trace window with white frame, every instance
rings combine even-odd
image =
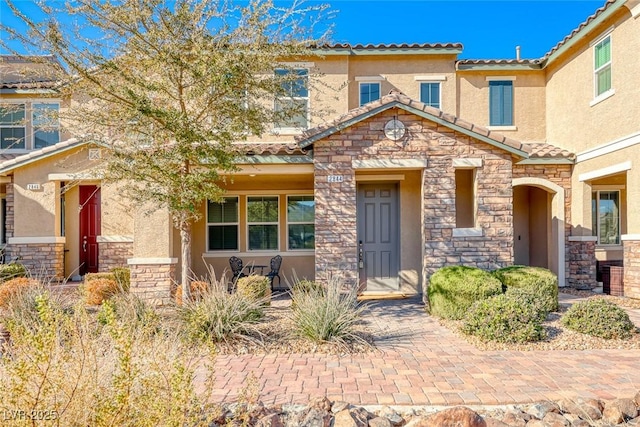
[[[282,79],[281,85],[282,93],[275,99],[275,111],[284,114],[276,124],[276,128],[283,129],[306,129],[308,126],[309,102],[308,73],[308,69],[277,69],[275,72],[278,77]]]
[[[609,35],[605,37],[594,46],[594,72],[595,98],[612,89],[611,60],[611,36]]]
[[[4,104],[0,104],[0,149],[26,149],[26,120],[26,104],[20,103],[8,103]]]
[[[53,145],[60,141],[59,130],[59,103],[33,103],[32,108],[33,142],[34,146],[34,149],[38,149]]]
[[[207,250],[210,251],[235,251],[239,249],[238,245],[239,237],[239,202],[238,197],[226,197],[220,202],[207,201]]]
[[[248,247],[248,250],[278,250],[279,218],[279,200],[278,196],[249,196],[247,200]]]
[[[513,126],[513,81],[507,80],[489,80],[490,125],[491,126]]]
[[[602,245],[619,245],[621,232],[620,227],[620,191],[616,190],[610,190],[606,191],[592,191],[592,231],[594,236],[597,236],[597,244]]]
[[[432,107],[440,109],[441,102],[440,99],[440,82],[420,82],[420,101],[425,104]]]
[[[361,82],[359,85],[360,101],[359,105],[362,106],[370,102],[380,99],[380,82]]]
[[[291,250],[315,249],[315,205],[314,196],[310,195],[304,195],[300,196],[287,196],[287,215],[288,237],[288,249]]]

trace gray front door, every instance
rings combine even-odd
[[[359,264],[360,284],[366,286],[366,291],[389,291],[398,289],[399,251],[398,233],[399,223],[397,189],[397,184],[367,184],[358,186],[357,214],[358,222]]]

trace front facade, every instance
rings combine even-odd
[[[600,265],[624,265],[624,294],[640,298],[640,165],[634,164],[640,153],[640,102],[634,71],[640,66],[640,8],[636,1],[609,1],[540,60],[460,60],[461,44],[351,46],[338,44],[323,49],[323,59],[299,64],[301,84],[317,73],[331,93],[313,93],[313,89],[298,89],[295,100],[306,104],[308,113],[274,127],[272,133],[240,145],[239,170],[227,184],[224,204],[204,200],[201,209],[203,220],[193,226],[193,273],[198,278],[213,270],[218,277],[227,272],[231,255],[253,266],[267,265],[273,256],[282,255],[282,286],[296,278],[324,280],[337,274],[364,291],[422,293],[432,272],[445,265],[459,264],[491,269],[514,264],[542,266],[557,272],[560,286],[595,288]],[[180,268],[179,236],[167,211],[131,207],[117,185],[101,183],[99,169],[104,149],[76,139],[52,122],[44,129],[40,111],[64,107],[64,100],[53,99],[46,82],[23,82],[6,72],[0,89],[3,107],[1,180],[3,240],[8,256],[21,256],[24,263],[50,278],[78,278],[87,272],[130,266],[133,290],[165,300]],[[3,58],[6,69],[29,65],[23,58]]]

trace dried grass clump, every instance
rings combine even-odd
[[[18,294],[31,287],[35,287],[40,285],[39,281],[35,279],[24,277],[18,277],[6,281],[0,285],[0,308],[7,308],[12,299],[14,299]]]
[[[192,300],[200,300],[209,290],[209,283],[205,281],[192,281],[190,284],[190,292]],[[177,305],[182,305],[183,296],[183,292],[182,285],[178,285],[175,290],[175,294],[174,298]]]
[[[100,305],[106,300],[123,291],[121,287],[116,280],[105,278],[98,278],[86,282],[84,291],[85,295],[85,302],[89,305]]]
[[[236,292],[245,297],[257,301],[262,301],[265,305],[269,305],[271,296],[270,282],[268,278],[264,276],[250,275],[250,276],[239,278],[236,284]]]

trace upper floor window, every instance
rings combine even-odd
[[[421,82],[420,85],[420,101],[425,104],[432,107],[440,109],[441,102],[440,101],[440,82]]]
[[[238,197],[226,197],[220,202],[207,201],[207,251],[230,250],[238,250],[238,236],[239,220]]]
[[[10,104],[4,104],[0,105],[0,149],[22,149],[26,148],[26,124],[25,120],[26,116],[26,108],[25,104],[12,103]]]
[[[0,104],[0,149],[38,149],[53,145],[60,141],[59,109],[59,102],[17,102]]]
[[[513,81],[501,80],[496,80],[494,81],[489,81],[489,88],[490,92],[489,96],[490,106],[490,126],[513,126]]]
[[[612,89],[611,74],[611,36],[609,35],[594,45],[594,70],[595,96],[597,97]]]
[[[279,200],[278,196],[257,196],[257,197],[247,197],[248,247],[249,250],[278,250],[279,218]]]
[[[315,204],[313,194],[306,196],[288,196],[287,201],[288,244],[288,250],[311,249],[315,249]]]
[[[308,69],[278,69],[274,72],[284,80],[281,82],[282,94],[275,99],[275,108],[276,112],[285,112],[284,117],[276,124],[276,128],[285,129],[306,129],[308,125],[309,101],[308,78]]]
[[[366,82],[360,82],[360,101],[359,105],[362,106],[370,102],[380,99],[380,83],[374,82],[376,83]]]
[[[620,191],[616,190],[612,191],[592,191],[592,231],[594,236],[597,236],[597,244],[602,245],[619,245],[621,232],[620,227]]]

